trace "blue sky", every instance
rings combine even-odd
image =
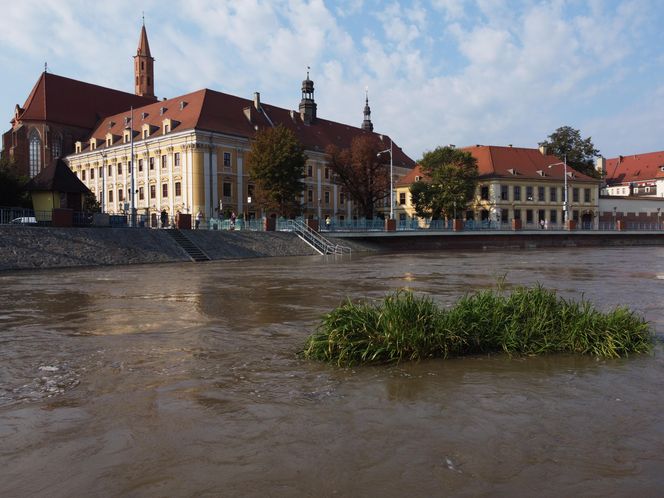
[[[554,1],[508,0],[436,0],[407,2],[295,0],[190,0],[186,2],[150,0],[116,0],[102,3],[77,0],[24,0],[3,4],[0,19],[0,108],[8,130],[15,103],[22,105],[47,61],[51,73],[132,92],[132,56],[135,54],[143,9],[155,66],[156,93],[161,97],[172,97],[205,87],[249,98],[258,90],[264,102],[297,110],[302,79],[310,65],[320,117],[360,126],[367,86],[375,130],[390,135],[415,159],[436,146],[484,144],[535,147],[560,125],[577,127],[608,157],[664,149],[664,46],[659,28],[664,24],[664,7],[658,0],[564,0]]]

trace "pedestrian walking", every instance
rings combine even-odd
[[[203,219],[203,214],[201,210],[199,210],[195,218],[195,229],[199,229],[201,222]]]
[[[168,215],[165,209],[164,208],[161,212],[160,219],[162,228],[166,228],[168,225]]]

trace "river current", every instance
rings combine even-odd
[[[664,248],[630,248],[444,252],[265,259],[203,263],[75,269],[0,274],[0,497],[137,496],[379,496],[383,497],[478,496],[661,496],[664,482]],[[659,339],[653,353],[613,361],[563,355],[530,358],[490,356],[345,369],[303,360],[296,355],[322,315],[347,298],[379,298],[393,290],[406,287],[448,306],[466,292],[494,286],[503,278],[507,286],[541,283],[567,297],[586,297],[602,310],[625,304],[649,320]]]

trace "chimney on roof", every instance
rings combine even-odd
[[[544,145],[540,145],[539,148],[539,152],[544,156],[548,155],[547,154],[547,146]]]
[[[606,174],[606,160],[603,156],[599,156],[596,161],[596,168],[595,166],[596,171],[600,174],[600,178],[605,178]]]
[[[253,104],[255,109],[258,110],[260,110],[261,103],[260,102],[260,93],[258,92],[254,92]]]

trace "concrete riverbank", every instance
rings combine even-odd
[[[186,252],[168,235],[167,230],[157,230],[118,228],[59,228],[8,226],[0,226],[0,271],[46,268],[179,262],[191,261]],[[240,232],[204,231],[187,231],[187,236],[213,260],[253,258],[257,257],[302,256],[316,254],[313,250],[293,233],[283,232]]]
[[[117,228],[60,228],[9,226],[0,226],[0,271],[46,268],[184,262],[190,261],[189,256],[165,230]],[[518,232],[336,232],[322,234],[337,243],[351,247],[353,252],[382,251],[458,250],[527,249],[565,247],[596,247],[664,245],[664,232],[557,232]],[[186,231],[187,236],[213,260],[316,255],[315,251],[293,233],[285,232],[214,231]]]
[[[334,234],[342,245],[354,243],[387,251],[451,250],[466,249],[492,250],[497,249],[527,249],[573,247],[605,247],[650,246],[664,245],[664,231],[545,231],[541,230],[525,231],[477,231],[455,232],[423,231],[408,232],[351,232]]]

